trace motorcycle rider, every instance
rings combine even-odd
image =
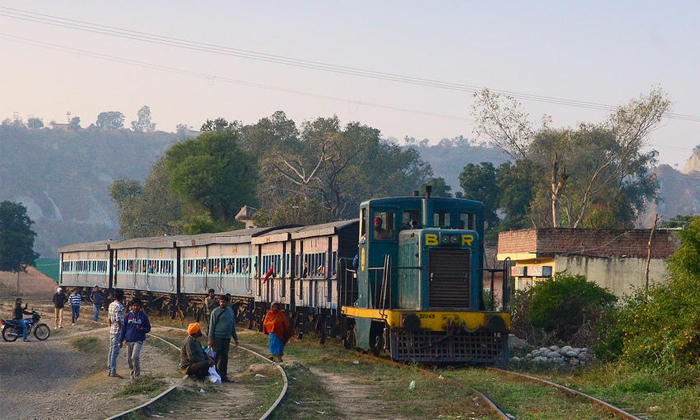
[[[28,340],[28,334],[29,330],[27,324],[31,322],[31,318],[23,319],[23,314],[33,315],[33,312],[25,310],[27,306],[26,303],[23,309],[21,305],[22,303],[22,298],[16,298],[15,306],[13,313],[13,319],[23,330],[23,339],[26,343]]]

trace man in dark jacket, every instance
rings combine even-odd
[[[32,311],[26,311],[27,304],[23,309],[21,305],[22,303],[22,298],[17,298],[13,312],[13,319],[23,330],[23,338],[25,342],[30,340],[28,340],[28,336],[29,329],[26,324],[32,319],[23,319],[23,314],[33,315]]]
[[[95,285],[93,290],[91,294],[91,299],[93,303],[94,311],[94,321],[97,322],[98,320],[99,311],[102,306],[105,297],[104,293],[99,289],[98,285]]]
[[[204,380],[208,373],[209,367],[213,366],[216,362],[212,358],[207,356],[198,340],[202,335],[199,323],[190,323],[187,330],[188,336],[183,342],[181,350],[181,356],[180,369],[187,375],[194,376],[200,380]]]
[[[65,304],[68,300],[68,298],[63,291],[63,289],[59,287],[53,297],[55,321],[55,328],[62,328],[63,311]]]
[[[122,348],[124,340],[127,346],[127,358],[132,380],[140,377],[140,352],[147,333],[151,330],[150,322],[148,317],[141,309],[142,303],[140,299],[136,298],[131,302],[132,312],[128,313],[124,318],[124,327],[122,328],[118,346]]]
[[[209,336],[209,347],[214,349],[216,353],[216,361],[217,371],[221,377],[222,382],[233,382],[227,377],[228,354],[232,336],[237,347],[238,339],[235,326],[235,316],[232,309],[228,306],[229,300],[228,296],[223,295],[219,297],[219,307],[213,310],[210,317]]]

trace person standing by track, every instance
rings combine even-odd
[[[216,363],[217,371],[221,377],[222,382],[234,382],[229,379],[227,374],[228,356],[231,338],[233,338],[237,347],[239,343],[235,326],[236,321],[233,311],[228,305],[229,301],[228,296],[223,295],[219,297],[219,307],[213,310],[210,317],[209,336],[208,346],[216,351]]]
[[[285,345],[294,334],[294,330],[286,316],[279,308],[279,303],[272,303],[270,309],[267,313],[263,322],[263,332],[269,336],[270,360],[276,360],[282,363],[283,350]]]
[[[65,294],[62,288],[59,287],[53,297],[54,308],[54,312],[55,328],[57,329],[62,328],[63,311],[65,304],[68,300],[68,298]]]
[[[122,302],[125,293],[120,289],[116,289],[114,294],[115,300],[108,306],[108,316],[110,332],[110,348],[108,356],[108,376],[111,377],[124,378],[117,373],[117,359],[120,349],[119,340],[124,320],[124,308]]]
[[[98,320],[99,311],[101,308],[105,297],[103,292],[99,289],[98,285],[95,285],[90,297],[93,303],[94,311],[94,321],[97,322]]]
[[[68,299],[71,306],[72,316],[72,325],[75,325],[79,317],[81,303],[82,301],[82,297],[79,292],[77,288],[74,288]]]
[[[217,308],[219,304],[218,300],[215,296],[215,289],[208,289],[208,295],[205,297],[204,304],[205,320],[208,324],[212,312]]]
[[[140,378],[140,352],[147,333],[149,333],[151,329],[149,318],[146,313],[141,310],[142,304],[141,299],[135,298],[131,303],[132,312],[128,313],[124,318],[124,323],[120,335],[118,347],[122,348],[124,341],[126,341],[127,349],[127,358],[130,371],[130,375],[132,379]]]

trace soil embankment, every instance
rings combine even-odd
[[[56,292],[57,285],[56,281],[39,271],[33,267],[28,267],[26,272],[15,273],[9,272],[4,272],[0,271],[0,295],[17,295],[18,282],[19,284],[19,295],[50,296]]]

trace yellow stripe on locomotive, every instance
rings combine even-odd
[[[365,309],[345,306],[341,308],[343,314],[355,318],[367,318],[380,321],[385,321],[390,328],[404,328],[412,330],[426,330],[438,332],[452,331],[471,332],[481,329],[487,329],[498,332],[506,332],[510,327],[511,323],[510,314],[503,312],[440,311],[383,310],[373,309]]]

